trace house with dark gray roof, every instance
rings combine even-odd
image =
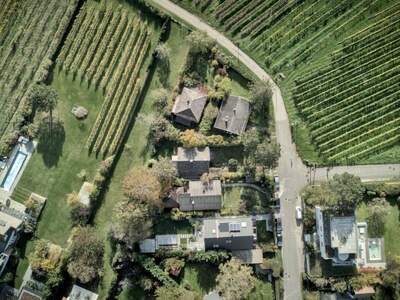
[[[193,211],[216,210],[220,210],[222,206],[222,195],[221,180],[208,180],[204,181],[198,180],[196,181],[190,181],[185,187],[178,188],[177,193],[177,202],[179,203],[179,207],[181,211]]]
[[[205,250],[211,250],[222,249],[231,251],[238,250],[249,250],[255,248],[256,236],[254,225],[251,217],[220,217],[218,218],[203,219],[202,234],[204,240]]]
[[[190,127],[194,126],[200,122],[204,108],[206,104],[207,100],[207,93],[205,89],[200,87],[196,88],[188,88],[184,87],[180,95],[176,97],[173,107],[172,112],[175,122]]]
[[[214,126],[217,129],[226,132],[226,133],[238,135],[244,132],[246,129],[250,113],[250,105],[249,101],[241,97],[237,96],[229,96],[227,99],[223,100],[216,120]]]
[[[200,178],[201,174],[208,173],[211,159],[210,155],[210,151],[209,147],[199,148],[188,148],[178,147],[176,155],[172,155],[172,161],[175,165],[177,170],[178,176],[189,179],[195,179]]]

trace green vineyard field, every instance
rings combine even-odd
[[[139,96],[141,88],[139,75],[144,61],[150,48],[151,34],[147,24],[123,9],[117,9],[111,7],[95,8],[84,5],[81,10],[66,41],[58,58],[58,62],[67,73],[71,73],[78,78],[84,79],[91,85],[102,90],[104,94],[104,101],[86,144],[89,151],[99,154],[106,155],[114,154],[120,144],[131,115]]]
[[[21,117],[20,111],[25,100],[28,87],[35,82],[42,82],[47,79],[48,73],[52,64],[52,60],[66,31],[77,5],[78,0],[28,0],[24,1],[4,0],[0,12],[0,68],[1,72],[0,81],[0,109],[1,113],[0,124],[0,138],[11,132],[19,125]]]

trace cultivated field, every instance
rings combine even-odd
[[[331,63],[326,67],[322,67],[296,81],[296,86],[293,92],[293,99],[309,125],[313,139],[324,156],[333,161],[341,161],[346,160],[355,161],[362,158],[395,145],[400,142],[400,103],[399,74],[400,53],[399,49],[400,28],[399,24],[400,6],[381,12],[375,23],[345,39],[341,44],[341,48],[333,53]]]
[[[175,0],[175,2],[199,14],[215,26],[220,28],[271,73],[276,76],[282,78],[281,73],[285,78],[280,84],[282,88],[292,122],[297,125],[295,137],[301,155],[307,159],[326,163],[334,161],[338,163],[357,162],[365,161],[370,157],[400,145],[399,120],[400,116],[398,94],[400,90],[398,75],[400,52],[398,48],[400,4],[394,0],[382,1],[346,0],[342,1],[282,0],[217,0],[199,1]],[[381,154],[378,159],[386,160]]]
[[[102,8],[85,5],[80,12],[58,58],[59,62],[67,73],[72,73],[75,77],[83,79],[96,88],[100,88],[104,93],[105,99],[99,114],[86,143],[87,148],[91,151],[105,155],[115,153],[121,141],[141,89],[139,74],[150,45],[150,32],[146,23],[141,21],[138,17],[122,9],[117,9],[111,6]]]
[[[43,82],[48,77],[48,71],[52,64],[52,59],[61,41],[77,5],[78,0],[29,0],[23,1],[5,0],[1,2],[0,17],[0,68],[1,72],[0,83],[0,109],[1,113],[0,124],[0,138],[7,132],[13,130],[13,126],[20,120],[20,116],[17,112],[24,100],[29,85],[35,82]]]

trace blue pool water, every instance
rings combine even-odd
[[[9,168],[5,177],[1,185],[2,188],[7,191],[10,191],[14,183],[14,182],[18,175],[28,155],[22,152],[18,151],[14,158],[10,168]]]

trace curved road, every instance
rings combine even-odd
[[[196,16],[167,0],[148,0],[157,7],[168,13],[177,17],[198,30],[205,32],[219,44],[226,49],[250,70],[261,80],[270,82],[273,93],[273,102],[277,139],[281,147],[281,156],[279,162],[278,173],[280,177],[281,185],[281,210],[283,233],[283,246],[282,250],[284,273],[284,289],[285,293],[284,298],[290,300],[297,300],[302,298],[301,283],[301,272],[303,271],[304,263],[303,247],[301,237],[302,228],[296,224],[295,217],[295,207],[300,204],[298,199],[298,195],[301,190],[307,183],[310,177],[307,169],[298,155],[295,146],[292,141],[288,117],[280,89],[268,74],[252,59],[226,37]],[[313,179],[318,180],[323,180],[335,173],[346,171],[363,177],[367,174],[367,179],[384,179],[400,176],[400,165],[389,166],[381,165],[382,166],[350,167],[336,167],[327,172],[326,168],[319,168],[314,172]]]

